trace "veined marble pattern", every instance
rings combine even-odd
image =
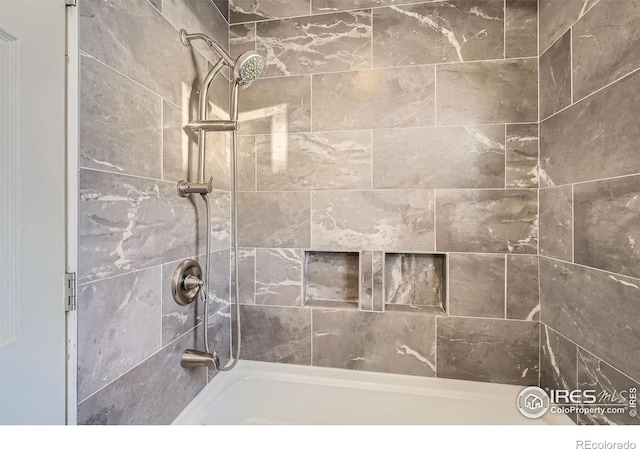
[[[401,5],[407,3],[415,3],[415,0],[337,0],[312,0],[312,11],[314,14],[318,14],[335,11],[345,10],[360,9],[372,7],[388,6]]]
[[[256,253],[256,249],[239,248],[239,294],[241,304],[255,304],[255,275],[256,269],[255,265]],[[235,281],[233,259],[234,256],[232,251],[231,256],[231,299],[235,304]]]
[[[317,252],[306,252],[304,271],[305,285],[305,302],[312,301],[332,301],[358,303],[359,295],[359,253]]]
[[[397,191],[370,191],[314,192],[312,196],[312,246],[318,249],[345,250],[434,251],[433,194],[431,190],[399,190]]]
[[[538,124],[517,124],[513,125],[506,125],[506,186],[510,188],[537,188],[539,184],[538,157]]]
[[[540,377],[540,385],[542,388],[571,390],[578,388],[577,369],[577,349],[576,345],[559,334],[549,327],[542,326],[541,344],[540,353],[541,358]]]
[[[595,4],[600,0],[540,0],[539,11],[539,33],[540,51],[543,52],[554,42],[567,31],[572,24],[586,13]]]
[[[80,124],[80,166],[118,173],[124,173],[157,178],[161,178],[162,133],[161,129],[162,99],[92,58],[81,55],[81,73],[80,113],[82,117]]]
[[[230,56],[235,59],[247,51],[256,51],[256,23],[241,23],[243,24],[230,25],[229,29],[230,51]]]
[[[79,286],[78,295],[78,399],[82,401],[144,360],[162,347],[162,336],[160,316],[161,300],[160,286],[161,272],[159,266],[149,269]]]
[[[435,74],[433,66],[417,66],[415,67],[401,67],[390,69],[370,70],[314,75],[313,84],[313,131],[431,126],[435,124]]]
[[[256,269],[255,304],[291,306],[298,306],[302,304],[302,251],[295,249],[256,249]]]
[[[574,220],[575,262],[613,272],[640,278],[640,175],[609,180],[574,185]]]
[[[231,351],[231,318],[232,314],[231,310],[229,307],[221,309],[210,315],[209,322],[209,328],[208,335],[210,348],[216,352],[220,360],[222,366],[226,365],[230,359]],[[212,372],[212,370],[208,370],[208,374],[209,378],[214,377],[217,372]],[[201,344],[199,341],[197,344]]]
[[[540,116],[541,120],[563,109],[572,103],[572,75],[571,52],[571,31],[568,31],[544,53],[540,57]]]
[[[373,65],[379,67],[387,67],[447,62],[457,62],[504,58],[504,0],[452,0],[447,2],[435,2],[375,9],[373,11]]]
[[[574,93],[575,100],[580,99],[600,88],[640,67],[640,57],[636,50],[640,44],[640,5],[637,1],[621,0],[602,0],[575,24],[572,35],[573,39]]]
[[[507,282],[506,315],[507,319],[516,319],[534,321],[539,320],[540,309],[539,292],[538,257],[535,255],[521,255],[515,256],[507,255]]]
[[[572,210],[573,206],[573,195],[572,186],[566,186],[543,189],[539,191],[540,198],[539,202],[540,212],[540,255],[551,257],[571,262],[573,258],[573,214]]]
[[[276,191],[287,190],[322,189],[366,189],[371,187],[371,132],[367,130],[318,133],[256,136],[257,154],[257,176],[258,190]]]
[[[450,317],[438,317],[437,332],[437,357],[438,377],[518,385],[538,385],[538,360],[539,322]]]
[[[249,360],[310,365],[311,361],[311,308],[287,307],[257,306],[244,305],[241,312],[242,322],[242,338],[243,358]]]
[[[238,237],[241,246],[245,247],[304,248],[310,246],[310,192],[239,192]]]
[[[437,212],[437,250],[459,252],[487,252],[536,254],[538,237],[537,192],[533,190],[511,190],[443,190],[437,192],[436,206]]]
[[[81,170],[80,179],[78,235],[79,271],[78,276],[80,282],[108,277],[130,271],[160,264],[168,260],[175,260],[204,252],[206,227],[203,201],[199,198],[184,199],[177,196],[175,184],[88,170]],[[210,195],[212,211],[212,250],[228,248],[230,243],[230,208],[229,193],[215,191]]]
[[[257,23],[256,49],[265,59],[266,65],[265,76],[272,76],[316,73],[371,68],[371,11],[366,10],[269,21]]]
[[[505,57],[510,58],[538,56],[538,0],[506,0],[505,39]]]
[[[256,191],[256,157],[255,136],[238,136],[238,186],[240,191]]]
[[[384,275],[384,253],[380,251],[374,251],[373,254],[372,265],[373,287],[372,311],[379,312],[383,312],[385,307]]]
[[[443,310],[446,306],[446,260],[445,256],[422,254],[386,254],[384,274],[385,278],[385,295],[387,306],[404,306],[411,309],[422,309],[433,308]]]
[[[310,14],[311,8],[311,0],[230,0],[230,23],[234,23],[290,17],[301,16]]]
[[[374,188],[479,188],[504,187],[505,171],[505,125],[488,125],[490,126],[447,127],[374,130],[373,170]]]
[[[238,133],[243,134],[270,134],[304,132],[310,131],[311,109],[311,76],[302,76],[260,79],[256,80],[248,89],[241,91],[239,107],[239,126]]]
[[[536,57],[526,59],[511,59],[499,61],[472,62],[440,65],[437,66],[437,117],[439,125],[469,125],[476,124],[536,122],[538,118],[538,65]]]
[[[374,290],[373,285],[373,251],[361,251],[359,261],[360,265],[359,269],[360,281],[359,306],[359,310],[369,311],[373,311],[373,294]]]
[[[350,369],[426,376],[431,377],[435,376],[435,317],[425,315],[396,313],[392,314],[370,313],[358,311],[338,311],[313,309],[313,366],[321,366]]]
[[[455,254],[449,254],[450,281],[449,314],[459,316],[499,318],[505,318],[505,255]]]
[[[540,261],[541,293],[541,318],[544,323],[553,328],[581,346],[634,378],[640,377],[640,348],[637,344],[640,339],[640,324],[637,319],[640,309],[639,293],[640,289],[640,280],[552,260],[542,257]]]

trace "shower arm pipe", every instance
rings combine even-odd
[[[190,34],[186,32],[183,28],[180,32],[180,38],[184,46],[188,46],[191,40],[200,40],[204,41],[221,57],[222,61],[232,69],[234,68],[235,63],[226,52],[226,51],[219,46],[216,42],[211,39],[206,35],[202,33],[194,33]]]

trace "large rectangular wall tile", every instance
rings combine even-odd
[[[442,255],[420,254],[395,254],[389,253],[384,256],[384,296],[388,309],[394,308],[398,311],[401,307],[407,311],[411,309],[426,311],[433,313],[442,313],[446,307],[446,257]]]
[[[540,57],[540,118],[544,119],[568,106],[572,103],[571,42],[571,31],[568,31],[544,53]]]
[[[537,224],[537,192],[532,190],[516,190],[445,190],[437,191],[436,199],[437,235],[437,250],[459,252],[490,252],[536,254],[538,233]]]
[[[507,255],[507,279],[506,318],[510,319],[531,320],[539,320],[540,307],[539,296],[538,256],[521,255],[515,256]]]
[[[636,117],[640,115],[640,72],[629,76],[605,89],[542,122],[540,130],[541,144],[540,143],[541,168],[546,174],[549,183],[557,185],[636,173],[640,173],[640,160],[637,156],[637,143],[640,139],[640,129],[637,125]]]
[[[286,307],[255,306],[243,305],[241,313],[242,325],[242,358],[249,360],[309,365],[311,361],[311,309]]]
[[[202,344],[202,333],[200,325],[196,330],[190,332],[160,351],[100,391],[78,405],[78,423],[88,425],[106,424],[111,425],[123,425],[144,424],[163,425],[170,424],[206,384],[207,376],[206,368],[185,369],[180,366],[180,358],[184,350]]]
[[[452,315],[478,317],[505,318],[505,255],[492,255],[450,254],[449,259],[450,280],[449,313]]]
[[[437,65],[437,121],[440,125],[536,122],[538,117],[538,66],[536,57],[527,59],[512,59],[501,61],[477,62]]]
[[[185,199],[177,196],[175,184],[89,170],[80,170],[79,221],[78,225],[79,281],[84,281],[97,279],[151,266],[204,252],[205,221],[196,219],[204,216],[204,204],[200,198]],[[212,250],[229,248],[230,235],[229,228],[230,207],[229,193],[215,191],[211,194],[212,222]]]
[[[256,304],[292,306],[300,306],[302,301],[302,251],[295,249],[256,249],[256,273],[255,300]]]
[[[78,399],[82,401],[144,360],[162,347],[161,314],[161,271],[159,267],[153,268],[80,286],[78,290]]]
[[[504,0],[452,0],[448,2],[425,3],[373,10],[373,64],[378,67],[387,67],[448,62],[456,62],[504,58]]]
[[[640,339],[640,322],[636,319],[640,312],[640,302],[637,295],[640,290],[640,281],[620,275],[615,275],[576,265],[540,258],[541,296],[541,318],[544,323],[553,328],[581,346],[634,378],[640,377],[640,347],[636,344]]]
[[[637,1],[621,0],[602,0],[596,5],[576,23],[573,29],[573,38],[574,96],[576,100],[584,97],[589,94],[640,67],[640,56],[637,51],[640,41],[640,5]]]
[[[321,14],[327,12],[368,8],[373,7],[402,5],[408,3],[415,3],[415,0],[335,0],[312,0],[312,13],[317,14]]]
[[[239,134],[268,134],[302,132],[310,132],[311,108],[311,76],[300,76],[260,79],[256,80],[250,88],[242,91],[239,106]]]
[[[425,376],[435,376],[435,317],[415,314],[384,314],[355,311],[334,311],[315,309],[313,313],[313,365],[318,366]]]
[[[239,248],[239,259],[238,264],[239,278],[239,294],[241,304],[255,304],[255,297],[256,249],[244,248]],[[235,257],[231,252],[231,260],[232,264],[231,269],[231,298],[232,302],[235,302],[235,276],[233,275],[235,270],[233,257]]]
[[[535,322],[449,317],[439,317],[437,325],[437,357],[438,377],[519,385],[538,385],[538,361],[539,323]]]
[[[640,236],[640,176],[635,176],[574,185],[575,247],[575,262],[580,264],[635,277],[640,277]]]
[[[216,352],[220,360],[221,366],[225,365],[230,361],[232,348],[231,345],[231,318],[232,314],[231,310],[229,307],[219,310],[210,315],[208,332],[209,344],[211,350]],[[208,374],[210,378],[219,373],[212,370],[208,370]],[[198,342],[195,344],[199,345],[202,343]]]
[[[536,188],[539,184],[538,161],[538,148],[539,144],[538,131],[538,124],[515,124],[506,126],[506,186],[510,188]]]
[[[434,251],[433,195],[431,190],[403,190],[397,191],[314,192],[312,202],[312,247],[320,249],[351,250]]]
[[[311,10],[311,0],[298,0],[294,1],[286,0],[230,0],[230,23],[246,22],[289,17],[302,16],[310,14]]]
[[[376,129],[373,134],[374,147],[373,162],[374,188],[479,188],[504,187],[505,165],[505,134],[504,125],[490,125],[488,126],[411,128],[394,130]]]
[[[188,104],[192,88],[197,88],[206,69],[206,59],[191,48],[184,47],[180,41],[177,30],[147,1],[141,0],[130,1],[110,0],[87,0],[79,3],[80,50],[94,57],[174,103],[180,105]]]
[[[241,247],[268,247],[305,248],[310,246],[310,194],[306,192],[240,192],[239,197],[238,226],[238,237]]]
[[[576,345],[559,334],[549,327],[543,325],[541,330],[540,367],[540,387],[555,390],[573,390],[578,388],[577,371],[577,349]]]
[[[506,0],[505,24],[505,57],[510,58],[538,56],[538,0]]]
[[[266,64],[265,76],[293,75],[352,70],[370,68],[371,64],[371,10],[327,14],[261,22],[257,23],[256,46],[257,52],[264,57]]]
[[[586,13],[598,0],[540,0],[539,11],[539,33],[540,51],[543,52],[554,42],[567,31],[572,24]]]
[[[320,133],[256,136],[258,170],[257,174],[258,190],[274,191],[308,189],[368,189],[371,185],[371,132],[367,130]]]
[[[593,414],[580,414],[577,421],[582,424],[601,424],[640,425],[640,416],[631,416],[629,406],[630,389],[635,389],[635,396],[640,389],[640,384],[626,376],[611,366],[581,348],[578,352],[578,388],[582,390],[595,390],[599,403],[627,405],[625,413]]]
[[[242,191],[255,191],[257,179],[256,170],[256,159],[255,136],[240,136],[238,139],[238,188]]]
[[[84,56],[81,59],[81,73],[80,113],[82,117],[80,124],[80,166],[119,173],[126,173],[160,179],[162,172],[161,160],[162,144],[161,118],[162,114],[162,99],[158,96],[114,71],[95,59]]]
[[[321,252],[314,251],[306,253],[304,264],[304,288],[305,302],[309,301],[351,303],[357,305],[359,294],[359,253]]]
[[[433,66],[399,67],[399,68],[314,75],[313,86],[313,127],[314,131],[325,130],[386,128],[427,126],[433,126],[435,121],[435,83]]]
[[[539,192],[540,198],[539,202],[540,212],[540,255],[546,256],[567,261],[572,261],[573,255],[573,196],[572,186],[567,186],[542,189]]]
[[[234,60],[242,54],[248,51],[256,51],[256,23],[243,23],[241,24],[231,25],[229,28],[230,55]]]

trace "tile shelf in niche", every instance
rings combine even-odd
[[[318,307],[347,308],[358,308],[359,304],[359,252],[351,252],[305,251],[303,276],[304,294],[304,305]]]

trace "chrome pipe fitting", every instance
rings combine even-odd
[[[191,193],[200,194],[208,194],[212,192],[213,188],[212,184],[214,179],[211,177],[208,183],[191,182],[184,180],[177,182],[177,192],[180,197],[188,197]]]
[[[183,368],[190,369],[196,368],[204,366],[214,370],[218,370],[220,366],[220,362],[216,352],[209,353],[187,348],[183,353],[181,357],[181,365]]]

